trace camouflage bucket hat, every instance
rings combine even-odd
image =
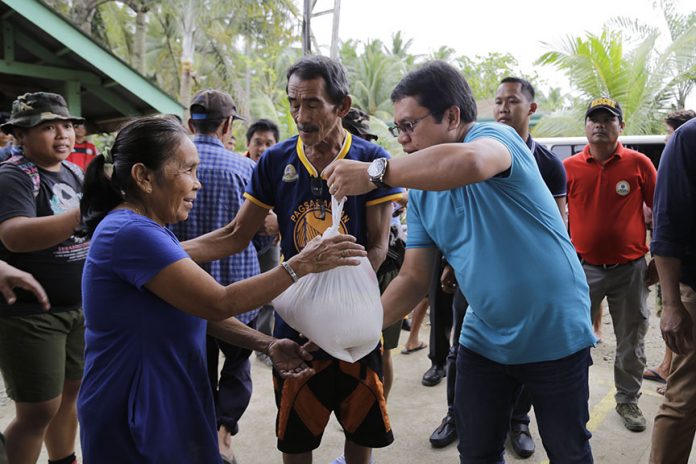
[[[377,140],[378,136],[375,134],[370,132],[369,121],[369,115],[362,111],[356,108],[350,108],[349,112],[343,117],[342,122],[343,127],[351,133],[369,141]]]
[[[1,125],[0,128],[5,133],[12,134],[14,127],[31,128],[45,121],[58,120],[70,120],[77,123],[84,123],[84,118],[74,116],[70,115],[66,102],[62,96],[54,93],[42,92],[27,93],[18,97],[13,103],[10,118],[7,122]]]

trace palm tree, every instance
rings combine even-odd
[[[430,60],[439,60],[444,61],[450,63],[456,59],[455,54],[456,54],[456,50],[450,47],[446,46],[440,46],[438,49],[432,52],[429,57]]]
[[[658,35],[657,31],[650,33],[632,49],[626,51],[621,32],[610,32],[606,30],[599,35],[588,34],[586,38],[578,37],[568,37],[560,49],[547,52],[536,61],[544,65],[552,65],[566,73],[572,86],[588,101],[596,96],[607,96],[619,101],[624,110],[626,127],[625,132],[629,134],[645,134],[654,133],[660,129],[660,114],[668,108],[674,82],[669,76],[672,53],[655,54],[655,45]],[[581,115],[584,109],[582,105],[571,112],[578,122],[568,126],[569,118],[563,113],[555,113],[542,120],[535,130],[540,135],[562,132],[566,135],[577,134],[583,119]]]
[[[386,50],[387,54],[398,58],[401,64],[401,73],[404,74],[411,70],[415,67],[417,60],[422,56],[409,53],[409,50],[413,44],[413,39],[406,39],[404,36],[402,31],[398,31],[391,35],[391,46]]]
[[[385,54],[384,44],[380,40],[367,41],[362,55],[353,54],[344,45],[341,49],[343,61],[348,71],[354,105],[359,107],[368,114],[386,121],[391,120],[391,102],[390,98],[391,92],[401,76],[401,63],[397,57]]]
[[[654,6],[658,13],[663,19],[671,44],[662,52],[670,55],[669,66],[671,73],[674,103],[674,109],[684,109],[685,101],[696,83],[696,54],[694,50],[696,46],[696,10],[688,14],[683,14],[678,11],[676,0],[662,0]],[[654,33],[659,33],[659,29],[654,26],[643,24],[637,20],[626,17],[618,17],[610,20],[609,24],[617,26],[626,31],[629,39],[635,39],[647,36]]]

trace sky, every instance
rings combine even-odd
[[[568,35],[579,36],[587,32],[600,33],[605,22],[613,17],[624,16],[638,19],[643,22],[665,28],[658,10],[653,9],[653,0],[530,0],[523,2],[515,0],[341,0],[339,35],[341,40],[356,39],[364,42],[368,39],[379,39],[387,44],[391,43],[391,36],[400,30],[407,39],[414,39],[409,52],[416,54],[427,54],[444,45],[455,49],[458,55],[477,56],[491,52],[510,53],[516,58],[523,73],[535,72],[551,86],[559,86],[565,90],[570,90],[566,77],[549,66],[533,66],[533,62],[542,54],[560,45]],[[322,49],[322,54],[329,54],[332,14],[312,18],[312,29]],[[696,9],[696,0],[677,0],[678,8],[683,14]],[[333,8],[334,0],[317,0],[314,13]],[[696,92],[691,93],[687,107],[696,108]],[[301,9],[302,0],[295,0]]]

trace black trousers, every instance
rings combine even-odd
[[[430,311],[429,315],[431,327],[430,331],[429,348],[429,357],[433,365],[444,368],[447,361],[447,357],[450,349],[450,338],[453,324],[452,309],[453,295],[442,292],[440,279],[444,266],[442,255],[438,252],[435,258],[435,262],[434,271],[431,279],[429,291],[429,301]]]

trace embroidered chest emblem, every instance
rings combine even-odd
[[[625,196],[629,194],[631,190],[631,188],[629,182],[624,180],[622,180],[616,183],[616,192],[621,196]]]
[[[293,182],[297,181],[298,177],[298,176],[297,172],[295,168],[292,164],[289,164],[285,167],[282,179],[283,182]]]

